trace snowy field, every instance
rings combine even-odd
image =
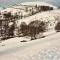
[[[11,40],[7,40],[0,43],[0,60],[14,60],[12,59],[17,60],[60,60],[60,33],[55,33],[53,34],[41,39],[37,39],[32,41],[26,42],[19,42],[23,39],[25,38],[12,38]]]

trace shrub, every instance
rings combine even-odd
[[[26,23],[24,22],[22,22],[20,26],[22,28],[20,30],[21,32],[24,36],[27,35],[28,31],[28,27]]]
[[[9,37],[13,37],[14,35],[15,26],[13,22],[10,22],[11,26],[10,24],[9,26],[8,33]],[[13,24],[11,24],[11,23],[12,23]]]
[[[5,13],[2,15],[6,18],[10,18],[11,16],[11,12],[7,12],[9,13]]]
[[[25,36],[31,36],[31,40],[34,39],[36,39],[36,35],[40,33],[41,31],[41,33],[45,32],[46,28],[46,26],[45,22],[40,21],[36,20],[37,21],[33,21],[27,25],[25,22],[22,22],[20,26],[22,28],[20,30],[24,37]]]
[[[60,32],[60,22],[58,22],[55,27],[55,30],[58,32]]]
[[[53,10],[53,7],[45,6],[41,6],[41,10],[44,11]]]
[[[45,32],[46,28],[45,22],[43,22],[36,20],[37,21],[33,21],[28,25],[29,27],[29,33],[31,37],[31,39],[36,39],[36,34],[40,34],[38,33],[43,32],[41,33]]]
[[[50,7],[50,10],[53,10],[53,7]]]

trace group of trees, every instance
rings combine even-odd
[[[1,20],[0,18],[0,24],[1,22],[0,27],[0,36],[2,36],[2,39],[6,39],[6,38],[11,36],[12,38],[14,33],[13,32],[15,28],[15,24],[14,26],[15,22],[16,18],[17,20],[17,15],[15,15],[13,16],[9,11],[8,13],[4,13],[3,16],[4,18]],[[11,26],[9,26],[10,23]],[[15,16],[16,16],[16,17],[15,18]]]
[[[31,22],[27,25],[25,22],[23,22],[21,23],[20,28],[21,28],[20,31],[23,35],[24,36],[30,36],[31,37],[31,41],[32,40],[36,39],[36,35],[39,35],[37,34],[42,33],[43,34],[47,29],[46,30],[47,26],[46,22],[36,20]],[[55,27],[56,32],[60,32],[60,22],[57,22],[56,26]]]
[[[46,23],[45,22],[36,20],[37,21],[33,21],[28,25],[24,22],[22,22],[20,26],[22,28],[20,30],[23,35],[24,36],[29,35],[27,36],[31,36],[31,39],[36,39],[36,35],[40,33],[41,31],[41,33],[45,32],[46,28]],[[14,35],[13,31],[14,33],[15,25],[15,20],[19,19],[19,16],[22,20],[23,15],[21,13],[21,16],[20,16],[16,13],[15,15],[12,15],[11,12],[7,12],[9,13],[5,13],[3,14],[4,18],[2,21],[2,23],[0,27],[1,32],[0,33],[3,34],[5,34],[5,37],[7,33],[9,37],[10,36],[13,36]],[[42,11],[53,10],[53,8],[48,6],[37,6],[36,4],[35,9],[36,7],[36,13]],[[34,14],[35,14],[33,7],[30,12],[32,16]],[[11,21],[13,23],[10,28],[8,25]],[[26,7],[26,13],[27,11],[28,7],[27,9]],[[3,32],[4,32],[5,33],[3,33]]]
[[[35,8],[37,9],[37,13],[38,12],[44,11],[53,10],[53,7],[47,6],[37,6],[36,4]]]
[[[20,26],[22,28],[20,30],[23,35],[25,36],[28,35],[26,36],[31,36],[31,39],[36,39],[36,35],[40,33],[44,34],[42,33],[46,31],[46,23],[45,22],[36,20],[37,21],[33,21],[27,25],[25,22],[22,22]]]
[[[4,18],[8,20],[18,19],[19,16],[16,12],[15,15],[14,14],[13,16],[11,12],[7,12],[3,14]]]
[[[14,36],[14,32],[15,26],[13,22],[10,22],[8,23],[7,21],[3,21],[2,25],[0,25],[0,37],[2,37],[2,39],[6,39]],[[9,26],[9,23],[12,25]]]
[[[30,11],[30,15],[33,15],[39,12],[44,11],[53,10],[53,7],[47,6],[40,6],[36,5],[32,7],[31,8],[29,11],[27,6],[25,11],[28,12]]]
[[[53,10],[53,7],[45,6],[41,6],[41,11],[44,11]]]
[[[9,37],[14,37],[14,32],[17,28],[16,29],[16,25],[15,21],[19,19],[22,19],[22,14],[20,17],[17,13],[13,15],[12,14],[11,12],[6,12],[3,14],[3,18],[4,19],[0,20],[0,36],[2,36],[2,39],[11,38]],[[23,30],[22,29],[22,31],[23,31]]]

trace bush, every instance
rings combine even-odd
[[[8,33],[9,37],[13,37],[14,36],[15,24],[12,22],[10,22],[11,25],[9,25]],[[11,23],[12,23],[13,24],[11,24]]]
[[[46,28],[45,22],[43,22],[36,20],[37,21],[33,21],[28,25],[29,27],[29,33],[31,37],[31,39],[36,39],[36,35],[40,33],[41,31],[42,33],[45,32]]]
[[[22,28],[20,30],[21,32],[24,36],[27,35],[28,31],[28,27],[26,23],[24,22],[22,22],[20,26]]]
[[[41,6],[41,10],[44,11],[53,10],[53,7],[45,6]]]
[[[56,32],[60,32],[60,22],[58,22],[55,27]]]
[[[10,18],[12,16],[11,13],[12,12],[7,12],[9,13],[5,13],[2,15],[6,18]]]
[[[36,39],[36,35],[40,33],[41,31],[42,35],[44,31],[45,33],[46,27],[46,26],[45,22],[40,21],[36,20],[37,21],[33,21],[29,24],[28,25],[24,22],[22,22],[20,26],[22,28],[20,30],[24,37],[25,36],[30,36],[31,37],[31,41],[32,40]]]

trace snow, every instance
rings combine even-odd
[[[36,14],[22,19],[16,21],[17,26],[20,27],[21,22],[25,22],[27,25],[32,21],[38,20],[48,22],[49,21],[48,29],[49,28],[54,28],[55,25],[57,20],[60,20],[60,10],[57,9],[57,10],[50,11],[42,12]],[[54,24],[54,22],[55,22],[55,23]],[[51,25],[51,26],[50,27],[50,25]]]
[[[54,8],[54,9],[58,8],[54,6],[44,2],[34,1],[36,2],[24,2],[20,4],[25,5],[29,5],[36,6],[34,5],[43,6],[49,6]]]
[[[33,40],[33,41],[25,42],[25,43],[22,43],[20,42],[21,39],[18,38],[14,38],[9,40],[4,41],[4,42],[0,43],[0,60],[13,60],[14,59],[14,60],[20,60],[21,59],[21,60],[37,60],[38,59],[38,60],[60,60],[60,36],[59,37],[60,33],[56,33],[41,39]],[[1,44],[5,43],[5,46],[3,46],[1,47]],[[11,47],[10,46],[11,46]],[[10,48],[9,47],[10,47]],[[4,49],[5,48],[5,49]]]
[[[20,11],[21,10],[17,9],[10,7],[12,8],[8,8],[1,10],[1,12],[2,14],[10,12],[13,14],[11,15],[14,15]]]
[[[2,9],[4,8],[0,7],[0,11],[4,10]]]
[[[13,22],[11,22],[7,25],[10,26],[14,25],[13,24]]]
[[[22,37],[14,37],[16,38],[11,38],[4,41],[1,41],[0,44],[0,52],[3,51],[7,50],[8,49],[9,49],[20,46],[21,45],[22,45],[21,41],[26,40],[26,41],[30,41],[30,38]]]
[[[0,60],[60,60],[60,32],[58,33],[55,32],[53,28],[52,30],[48,30],[50,31],[44,33],[44,35],[47,37],[38,39],[32,41],[31,42],[30,37],[25,37],[27,36],[23,37],[17,37],[5,40],[6,41],[0,41]],[[55,21],[60,19],[60,10],[55,9],[57,10],[42,12],[38,13],[32,16],[27,17],[16,21],[18,27],[20,27],[21,22],[26,22],[27,26],[31,21],[39,20],[47,22],[49,21],[49,22],[53,25],[49,27],[48,25],[49,28],[52,27],[54,28],[55,24],[54,21],[55,23]],[[16,11],[13,9],[9,10],[11,9],[9,8],[6,9],[9,11]],[[50,4],[39,2],[38,5],[41,3],[42,4],[48,5]],[[28,42],[20,42],[24,40]],[[37,4],[37,2],[34,2],[33,4]],[[31,1],[29,4],[32,4]],[[24,3],[27,4],[27,2]]]

